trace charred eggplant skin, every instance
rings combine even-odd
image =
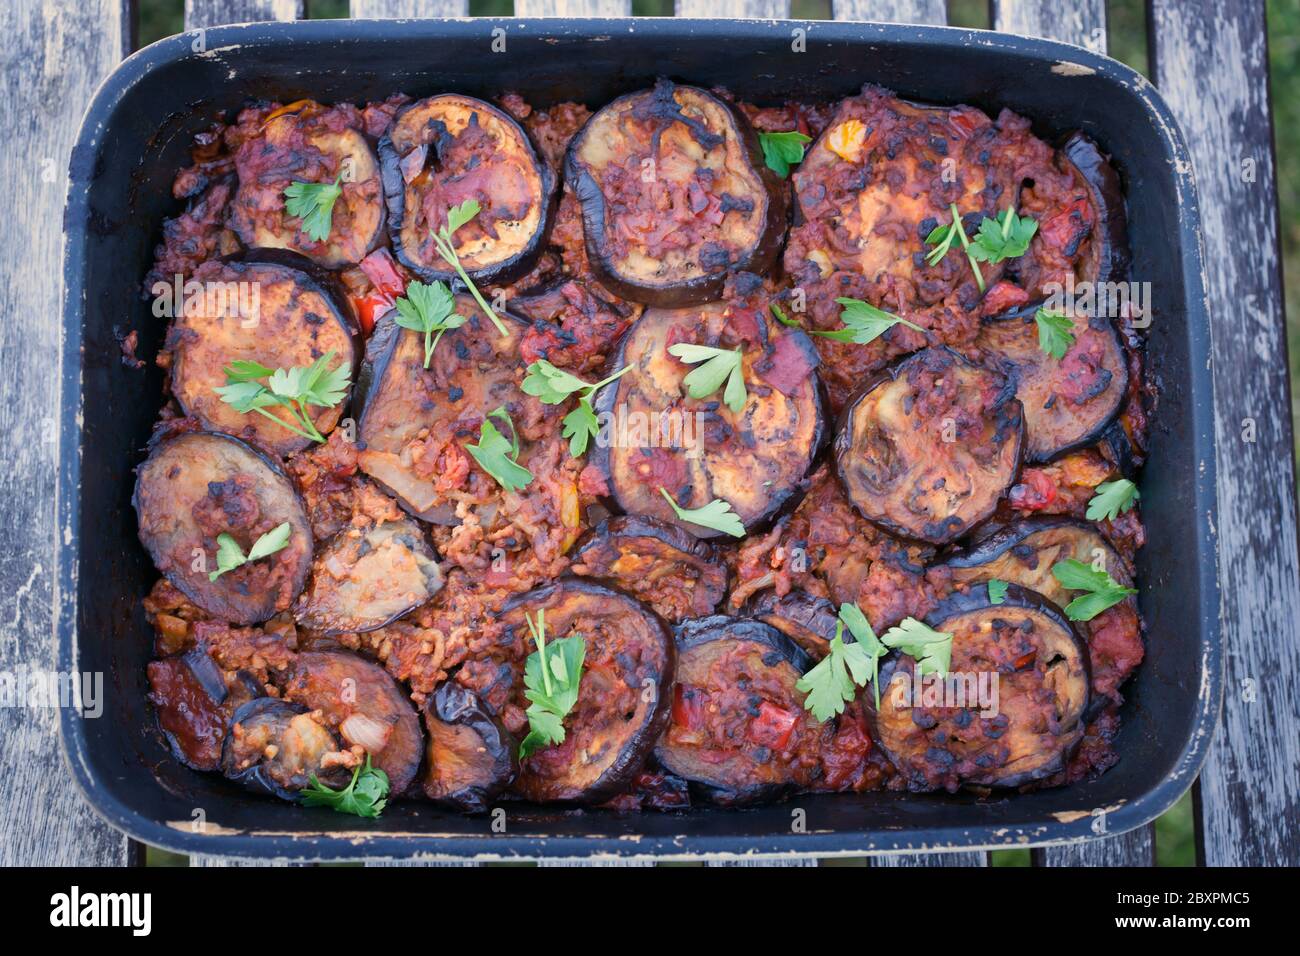
[[[305,775],[291,785],[278,781],[268,765],[275,757],[257,760],[243,767],[239,766],[235,736],[237,726],[244,727],[255,721],[267,721],[286,724],[294,718],[307,712],[306,708],[277,698],[258,697],[241,705],[232,715],[222,751],[221,768],[224,775],[253,792],[296,802],[298,793],[309,781]],[[336,788],[346,785],[350,774],[338,768],[330,773],[320,772],[318,778],[324,785]],[[337,740],[322,726],[319,730],[323,742],[327,741],[332,749],[337,749]],[[280,738],[274,738],[278,745]]]
[[[811,660],[807,653],[780,631],[764,622],[721,615],[713,615],[686,622],[677,629],[675,635],[679,654],[719,640],[742,640],[761,645],[769,652],[788,663],[801,674],[811,666]]]
[[[581,206],[586,250],[591,267],[601,284],[622,298],[652,306],[670,308],[706,302],[719,297],[729,275],[737,272],[770,273],[779,255],[789,218],[785,185],[766,165],[758,137],[746,116],[734,105],[696,87],[678,86],[660,78],[652,90],[643,90],[618,98],[594,114],[572,140],[565,157],[565,178]],[[612,248],[609,202],[583,154],[587,139],[596,130],[603,113],[622,111],[648,99],[661,119],[680,113],[673,96],[679,90],[688,96],[697,97],[723,110],[749,168],[760,182],[765,209],[756,239],[738,260],[670,284],[639,281],[616,263]]]
[[[819,660],[829,652],[829,645],[835,635],[838,616],[835,607],[825,599],[797,589],[779,597],[774,589],[765,589],[756,594],[746,606],[745,614],[775,628],[793,641],[810,657]],[[843,639],[852,643],[852,635],[846,631]]]
[[[1096,247],[1095,254],[1097,258],[1095,277],[1087,277],[1098,283],[1127,281],[1131,264],[1131,255],[1129,247],[1126,207],[1119,175],[1095,142],[1080,130],[1069,136],[1060,149],[1064,158],[1072,164],[1088,188],[1091,201],[1097,213],[1098,226],[1094,230],[1092,239]]]
[[[541,184],[541,205],[540,220],[530,239],[519,252],[499,262],[477,269],[466,269],[471,279],[477,283],[505,286],[529,271],[546,245],[558,200],[556,176],[523,127],[505,112],[483,101],[457,94],[443,94],[441,96],[457,99],[490,116],[517,138],[520,146],[527,150],[531,165]],[[407,215],[407,182],[402,168],[403,158],[393,141],[392,130],[405,114],[441,97],[436,96],[406,104],[395,116],[393,126],[379,141],[378,150],[389,232],[395,256],[400,263],[424,281],[457,282],[457,274],[448,264],[446,268],[432,268],[411,256],[402,240],[403,228]]]
[[[604,620],[605,640],[636,638],[640,645],[633,654],[620,643],[594,647],[590,631],[582,633],[587,643],[586,662],[577,705],[565,720],[566,744],[542,749],[524,761],[512,791],[523,798],[537,802],[573,805],[597,805],[628,789],[650,755],[670,718],[676,650],[670,629],[657,614],[625,593],[579,578],[566,578],[508,599],[498,617],[512,633],[528,633],[522,615],[545,608],[547,631],[558,638],[567,620]],[[613,755],[604,766],[590,771],[596,778],[588,780],[573,776],[586,768],[569,764],[557,767],[552,763],[555,753],[564,753],[570,739],[589,730],[577,722],[593,707],[610,706],[599,686],[592,688],[591,671],[595,669],[620,673],[619,682],[636,693],[632,720],[625,720],[622,714],[599,713],[623,735],[612,739],[595,738],[590,753],[605,754],[613,747]],[[636,661],[641,673],[625,673],[627,660]],[[654,692],[647,701],[645,680],[654,682]]]
[[[467,813],[482,813],[514,781],[519,769],[516,740],[483,704],[475,693],[452,680],[448,680],[425,702],[424,717],[428,738],[428,755],[423,784],[425,795],[434,803]],[[456,777],[457,770],[463,770],[465,777]]]
[[[1095,525],[1065,516],[1040,515],[1022,518],[994,530],[964,548],[953,551],[942,560],[943,566],[958,572],[978,572],[999,559],[1009,555],[1028,567],[1031,560],[1035,563],[1033,569],[1044,581],[1045,588],[1036,589],[1045,597],[1052,598],[1054,593],[1044,589],[1054,584],[1050,576],[1050,567],[1040,559],[1029,538],[1057,531],[1057,537],[1073,536],[1080,539],[1080,545],[1062,555],[1091,564],[1100,556],[1104,559],[1105,569],[1115,580],[1125,586],[1132,584],[1132,569],[1107,541]],[[1069,599],[1063,590],[1059,596]]]

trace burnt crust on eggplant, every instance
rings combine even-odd
[[[625,299],[659,307],[674,307],[705,302],[720,295],[729,274],[742,271],[769,273],[779,253],[788,218],[784,184],[766,165],[757,135],[740,109],[704,90],[659,79],[653,88],[622,96],[595,112],[571,142],[565,160],[565,177],[581,205],[587,257],[600,283]],[[630,240],[622,224],[634,212],[617,192],[608,171],[612,165],[617,171],[615,179],[640,191],[649,169],[653,182],[670,193],[674,206],[684,204],[682,222],[703,222],[706,215],[718,221],[682,249],[677,240],[661,243],[663,249],[627,248]],[[665,160],[660,151],[682,136],[681,145],[715,158],[704,183],[693,173],[685,184],[676,180],[679,165]],[[725,181],[715,188],[719,168],[728,171]],[[641,138],[629,144],[631,123]],[[728,229],[740,231],[738,242]]]
[[[600,804],[626,789],[646,762],[670,715],[676,645],[667,626],[652,610],[621,592],[578,578],[566,578],[508,599],[498,618],[509,634],[526,631],[524,616],[545,609],[547,636],[558,639],[575,632],[583,634],[586,650],[578,701],[564,721],[566,741],[540,749],[524,760],[510,791],[538,803]]]
[[[1013,393],[1013,384],[997,371],[977,366],[945,347],[923,349],[869,378],[845,410],[832,447],[838,474],[850,500],[864,517],[893,534],[941,546],[958,539],[991,515],[1019,473],[1024,433],[1022,406]],[[918,443],[913,448],[902,446],[906,439]]]
[[[426,767],[421,781],[425,796],[436,804],[464,812],[481,813],[512,783],[518,772],[517,742],[496,716],[485,707],[476,693],[449,679],[426,701],[423,716],[428,737]]]
[[[425,281],[455,282],[458,274],[438,254],[428,234],[445,223],[446,208],[438,210],[438,222],[429,222],[424,207],[411,216],[411,207],[431,186],[438,197],[447,194],[445,208],[472,199],[480,202],[480,215],[456,232],[452,242],[467,274],[476,283],[506,285],[528,272],[547,243],[557,201],[556,177],[522,126],[501,109],[472,97],[448,92],[413,102],[400,109],[378,145],[393,252],[400,263]],[[503,180],[525,195],[495,195],[491,188]],[[442,164],[463,159],[465,169],[444,170]],[[467,158],[457,155],[461,148],[470,153]],[[522,207],[509,206],[509,202],[523,203]]]
[[[1126,205],[1118,173],[1094,141],[1080,130],[1070,135],[1060,148],[1060,155],[1071,165],[1086,188],[1095,211],[1097,222],[1092,231],[1089,259],[1084,266],[1082,279],[1099,284],[1128,281],[1131,262],[1128,235]]]
[[[820,660],[829,653],[829,646],[836,633],[838,614],[833,604],[828,600],[801,590],[793,590],[779,597],[774,589],[766,589],[754,595],[745,607],[746,615],[772,626],[788,637],[813,659]],[[845,630],[843,638],[846,642],[853,642],[853,636]]]

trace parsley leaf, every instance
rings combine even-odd
[[[812,334],[842,342],[852,342],[858,344],[868,344],[879,337],[896,324],[901,324],[923,333],[924,329],[908,321],[861,300],[841,297],[835,300],[842,307],[841,320],[844,324],[843,328],[831,331],[821,331],[813,330]]]
[[[444,332],[464,325],[467,319],[455,312],[454,296],[444,283],[437,281],[429,285],[419,281],[413,281],[408,284],[404,296],[396,298],[395,305],[397,310],[396,323],[400,326],[424,334],[424,368],[428,368],[434,351]]]
[[[520,449],[517,433],[505,407],[501,406],[493,410],[481,423],[479,444],[468,444],[464,446],[482,469],[508,491],[517,492],[528,486],[533,481],[533,474],[517,462]],[[490,420],[495,417],[503,421],[509,426],[512,438],[508,441]]]
[[[1039,346],[1043,352],[1059,360],[1063,358],[1070,347],[1074,344],[1073,321],[1066,315],[1038,308],[1035,314],[1035,319],[1038,328]]]
[[[714,530],[720,531],[737,538],[745,537],[746,531],[740,519],[731,509],[729,502],[721,499],[713,499],[704,506],[694,509],[685,509],[680,507],[668,491],[661,486],[659,490],[671,506],[679,520]]]
[[[911,617],[907,617],[898,625],[887,630],[880,640],[887,647],[899,650],[916,659],[917,677],[929,673],[946,674],[950,668],[953,633],[935,631],[923,623]]]
[[[508,337],[508,332],[500,319],[487,303],[463,267],[452,243],[454,233],[478,214],[481,208],[477,200],[470,199],[447,210],[447,224],[430,235],[439,254],[454,270],[484,313],[494,324],[501,336]]]
[[[284,522],[257,538],[246,557],[239,545],[231,535],[224,533],[217,535],[217,570],[209,572],[209,581],[215,581],[223,574],[245,564],[271,555],[286,547],[290,539],[292,530],[290,522]]]
[[[985,292],[985,283],[976,258],[971,252],[972,244],[963,227],[961,217],[955,203],[950,203],[951,221],[948,225],[936,226],[925,239],[925,244],[936,246],[925,256],[928,264],[933,266],[943,259],[951,249],[954,239],[958,239],[966,253],[980,292]]]
[[[992,578],[987,583],[987,590],[990,603],[994,605],[1000,605],[1004,603],[1009,583],[1000,579]]]
[[[537,398],[545,404],[560,404],[571,394],[580,393],[577,406],[564,417],[562,436],[570,440],[570,455],[576,458],[585,453],[590,439],[599,435],[599,423],[591,402],[595,392],[627,372],[631,366],[626,366],[596,383],[588,383],[542,359],[530,364],[521,386],[522,391]]]
[[[1016,258],[1024,255],[1038,227],[1037,221],[1029,217],[1018,217],[1013,207],[1008,207],[1000,219],[983,218],[977,234],[968,252],[972,259],[993,264],[1009,258]]]
[[[785,178],[789,175],[791,165],[800,163],[804,157],[805,146],[812,138],[798,131],[776,132],[760,132],[758,134],[766,165],[780,177]]]
[[[342,172],[333,183],[314,183],[295,181],[284,189],[285,208],[289,215],[302,220],[302,230],[315,242],[324,242],[328,237],[332,227],[332,213],[335,202],[341,194]]]
[[[333,407],[343,400],[350,383],[350,369],[346,362],[331,370],[329,365],[336,353],[330,349],[310,366],[272,369],[253,361],[235,360],[225,367],[226,385],[214,387],[214,393],[241,413],[257,412],[298,435],[320,442],[326,441],[307,413],[307,406]],[[274,406],[281,406],[288,410],[294,421],[289,421],[266,410]]]
[[[1067,559],[1052,565],[1052,574],[1062,586],[1068,589],[1089,592],[1072,600],[1064,609],[1068,618],[1075,621],[1089,621],[1105,610],[1121,602],[1126,596],[1138,593],[1135,589],[1123,587],[1106,572],[1097,570],[1075,559]]]
[[[390,784],[386,773],[381,769],[371,767],[371,755],[367,754],[364,766],[354,768],[352,778],[346,788],[337,791],[320,783],[314,773],[310,775],[310,786],[300,792],[301,803],[308,807],[325,806],[341,813],[347,813],[367,818],[376,818],[381,814],[386,805]]]
[[[738,414],[743,410],[747,396],[743,374],[743,355],[741,347],[729,350],[687,343],[680,343],[667,348],[670,354],[687,364],[701,364],[685,376],[684,381],[690,396],[697,399],[703,399],[713,394],[726,382],[723,400],[729,409]]]
[[[589,400],[584,397],[578,403],[562,420],[562,437],[569,439],[571,457],[577,458],[583,455],[587,449],[590,440],[599,434],[599,421]]]
[[[1116,480],[1099,484],[1095,489],[1096,493],[1087,506],[1086,517],[1090,520],[1099,521],[1104,519],[1114,521],[1120,513],[1129,511],[1140,497],[1136,484],[1128,479],[1121,478]]]
[[[561,744],[565,738],[563,720],[577,703],[585,653],[585,643],[580,633],[547,643],[545,631],[545,616],[543,608],[538,610],[535,624],[525,611],[524,618],[537,650],[526,659],[524,672],[525,696],[530,702],[526,712],[529,719],[530,731],[520,744],[519,757],[525,759],[542,747]]]
[[[782,325],[793,328],[802,328],[801,324],[798,320],[789,318],[782,309],[778,303],[772,302],[770,305],[770,309],[774,316]]]

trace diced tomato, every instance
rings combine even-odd
[[[1013,508],[1032,511],[1040,510],[1052,504],[1057,499],[1057,487],[1049,476],[1040,469],[1029,468],[1023,471],[1020,482],[1013,486],[1009,494],[1009,501]]]
[[[780,707],[764,700],[759,707],[759,715],[749,723],[748,737],[755,743],[776,750],[783,750],[788,745],[794,728],[798,720],[798,713]]]
[[[372,332],[378,318],[395,306],[391,297],[378,291],[372,291],[366,295],[352,299],[354,309],[363,334],[369,336]]]
[[[1010,309],[1026,304],[1029,300],[1029,293],[1013,283],[1006,281],[999,281],[988,290],[981,304],[980,313],[985,316],[997,315]]]
[[[1044,242],[1056,249],[1064,249],[1073,244],[1077,237],[1088,230],[1092,223],[1092,212],[1087,199],[1079,199],[1072,203],[1061,212],[1041,225],[1039,233]]]
[[[766,368],[760,366],[759,373],[767,382],[787,396],[791,396],[809,375],[814,367],[813,361],[796,342],[793,336],[784,333],[777,338]]]
[[[392,298],[404,295],[406,284],[397,267],[389,251],[385,248],[380,248],[363,258],[359,265],[362,270],[371,281],[377,290]]]
[[[704,693],[697,688],[689,688],[679,684],[674,688],[674,698],[672,708],[672,720],[675,725],[691,730],[697,729],[702,724],[704,712]]]

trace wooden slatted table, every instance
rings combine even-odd
[[[1181,122],[1197,172],[1212,330],[1217,454],[1222,629],[1228,670],[1222,724],[1196,787],[1198,855],[1206,865],[1300,865],[1300,590],[1294,474],[1263,3],[1258,0],[1148,0],[1152,78]],[[0,542],[0,673],[52,669],[52,572],[58,539],[53,505],[58,377],[49,366],[59,347],[61,228],[68,157],[82,114],[98,82],[134,47],[130,0],[11,0],[0,13],[6,96],[0,100],[0,177],[7,241],[0,243],[0,338],[5,370],[0,432],[6,467],[0,470]],[[0,799],[0,864],[128,865],[140,862],[139,848],[98,819],[73,789],[62,761],[53,712],[6,707],[0,710],[0,769],[7,784]],[[1105,0],[990,0],[993,29],[1055,38],[1106,52]],[[1034,852],[1035,865],[1151,865],[1155,855],[1151,826],[1120,836]],[[185,0],[185,28],[303,17],[304,0]],[[945,24],[944,0],[831,0],[835,19]],[[677,16],[784,18],[789,16],[789,0],[676,0]],[[465,16],[468,0],[350,0],[354,17]],[[629,16],[631,0],[514,0],[519,16]],[[874,865],[985,865],[986,853],[968,852],[874,858]],[[197,857],[197,865],[231,865],[242,861]],[[1255,441],[1242,439],[1245,419],[1255,422]],[[1244,226],[1251,241],[1235,239]]]

